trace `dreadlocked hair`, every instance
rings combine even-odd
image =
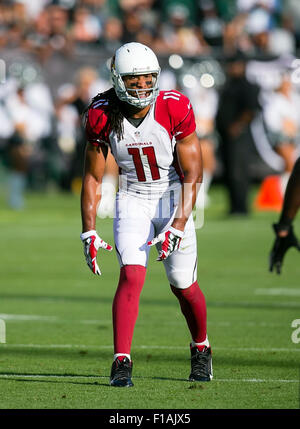
[[[120,102],[113,88],[112,88],[102,93],[97,94],[86,109],[84,113],[86,113],[94,102],[102,101],[102,104],[100,103],[97,105],[104,108],[108,119],[104,127],[101,132],[103,136],[107,135],[112,131],[116,133],[118,139],[121,140],[123,137],[124,128],[123,130],[123,121],[124,117],[121,110]],[[101,135],[99,137],[101,140]]]

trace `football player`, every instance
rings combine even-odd
[[[116,198],[116,211],[114,219],[114,240],[120,267],[119,281],[113,302],[114,359],[111,370],[110,385],[120,387],[129,387],[133,385],[131,378],[132,374],[131,345],[139,307],[139,299],[145,278],[150,247],[156,245],[158,252],[158,261],[162,261],[172,291],[178,299],[191,334],[191,371],[189,379],[193,381],[210,381],[212,377],[212,366],[211,349],[207,335],[207,319],[205,298],[197,282],[197,244],[192,212],[202,178],[202,165],[201,148],[197,137],[193,109],[188,98],[176,90],[160,91],[158,84],[160,68],[156,55],[148,46],[133,42],[121,46],[116,52],[111,63],[112,88],[94,97],[86,115],[86,131],[87,141],[81,198],[82,233],[81,238],[87,263],[94,274],[101,274],[96,258],[98,249],[112,250],[112,246],[104,242],[96,232],[96,214],[101,195],[101,185],[107,154],[109,148],[118,165],[120,174],[119,189]]]
[[[285,253],[291,247],[296,247],[300,252],[300,244],[294,233],[292,224],[300,205],[300,159],[299,157],[295,164],[288,182],[284,198],[284,201],[278,224],[273,224],[273,228],[275,232],[276,236],[270,255],[270,263],[269,268],[272,273],[274,267],[278,275],[280,274]]]

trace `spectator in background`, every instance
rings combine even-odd
[[[282,6],[283,6],[283,25],[284,27],[289,29],[295,41],[296,49],[300,49],[300,14],[299,1],[297,0],[285,0]]]
[[[223,43],[223,36],[224,24],[223,20],[219,16],[215,4],[213,0],[202,0],[200,3],[200,11],[201,17],[200,22],[200,26],[204,39],[208,45],[216,47],[221,48]]]
[[[11,11],[13,19],[14,22],[18,25],[23,26],[25,27],[27,22],[29,19],[25,5],[20,1],[13,1],[11,5]]]
[[[214,0],[215,6],[220,17],[225,24],[231,21],[237,14],[237,0]]]
[[[232,56],[238,52],[251,53],[253,50],[253,45],[249,36],[245,30],[246,17],[242,15],[237,15],[231,20],[225,24],[223,34],[223,52],[225,56]]]
[[[245,30],[249,35],[253,47],[254,53],[263,54],[279,55],[286,54],[293,52],[295,48],[295,41],[286,16],[282,15],[282,10],[283,2],[280,0],[263,0],[259,1],[255,0],[240,0],[238,3],[238,10],[246,16]]]
[[[263,116],[269,142],[279,156],[280,155],[284,161],[284,171],[281,177],[281,189],[283,195],[286,188],[287,182],[293,168],[295,161],[300,153],[300,99],[299,95],[295,90],[291,81],[290,73],[284,73],[276,90],[267,97],[263,109]]]
[[[281,2],[270,0],[239,0],[236,6],[236,12],[232,18],[225,24],[224,33],[224,52],[228,54],[232,54],[237,50],[253,55],[262,55],[275,54],[277,49],[282,45],[291,44],[290,40],[291,36],[288,30],[278,29],[278,17],[281,10]],[[284,46],[282,52],[286,52]]]
[[[123,0],[119,2],[120,12],[117,17],[115,14],[111,16],[119,19],[122,24],[122,32],[121,37],[122,43],[124,43],[136,40],[143,41],[148,41],[151,45],[153,42],[153,37],[156,30],[157,20],[157,13],[152,8],[154,0],[140,0],[136,1],[128,0]]]
[[[268,40],[268,50],[271,55],[280,56],[294,55],[296,52],[296,40],[293,31],[291,21],[288,17],[283,17],[282,22],[282,26],[275,28],[270,32]]]
[[[27,21],[34,21],[38,16],[52,1],[53,0],[13,0],[14,3],[19,7],[23,9],[23,13],[26,18]]]
[[[0,24],[2,28],[6,34],[5,41],[5,45],[10,49],[17,49],[22,47],[23,41],[23,34],[26,29],[27,21],[26,13],[24,5],[20,3],[14,3],[9,5],[8,3],[1,5],[0,11]]]
[[[224,175],[225,183],[228,190],[230,207],[228,212],[232,215],[245,215],[249,213],[248,200],[248,195],[250,183],[250,160],[252,141],[249,126],[260,107],[258,101],[259,88],[254,84],[249,82],[245,76],[246,60],[244,56],[240,53],[227,61],[227,81],[222,89],[220,93],[219,106],[216,119],[216,124],[221,140],[221,147],[222,159],[224,167]]]
[[[56,112],[58,124],[58,144],[64,159],[65,173],[61,185],[63,189],[79,192],[83,167],[83,155],[86,141],[85,136],[83,131],[82,116],[85,110],[90,103],[94,95],[104,91],[110,87],[109,81],[99,76],[97,70],[91,67],[84,67],[79,69],[76,75],[74,85],[65,85],[59,90],[60,95],[56,103]],[[113,158],[109,152],[105,173],[103,180],[103,198],[99,207],[99,212],[101,212],[101,217],[112,216],[114,205],[115,193],[118,177],[118,170]]]
[[[156,0],[143,0],[141,5],[139,9],[141,16],[142,21],[146,27],[152,29],[152,31],[155,31],[159,22],[160,18],[160,2]]]
[[[204,87],[200,80],[197,80],[197,84],[191,88],[185,88],[183,91],[190,99],[194,109],[196,124],[196,131],[201,144],[203,164],[203,181],[204,193],[199,193],[196,202],[196,208],[202,208],[203,204],[201,200],[201,196],[204,195],[204,206],[209,205],[209,198],[208,193],[210,185],[217,167],[217,162],[215,153],[217,146],[217,137],[215,131],[215,119],[218,107],[218,93],[214,87]]]
[[[10,24],[7,30],[6,29],[7,35],[6,44],[6,48],[13,50],[13,49],[17,49],[22,48],[23,42],[23,29],[21,25],[15,22],[11,24]]]
[[[209,47],[202,35],[200,28],[192,24],[189,10],[184,4],[173,4],[168,10],[168,17],[166,22],[161,25],[159,39],[156,45],[156,51],[161,54],[166,53],[177,53],[186,56],[193,56],[203,54],[209,52]]]
[[[26,129],[25,130],[25,125],[21,118],[20,118],[18,122],[11,118],[11,123],[13,130],[12,134],[9,139],[6,147],[5,156],[9,172],[8,177],[8,204],[10,208],[17,210],[24,209],[24,194],[27,182],[27,176],[29,168],[29,159],[32,153],[32,147],[24,142]],[[23,94],[22,88],[17,91],[16,97],[22,102]],[[8,111],[8,115],[12,114]]]
[[[137,38],[138,34],[142,31],[143,31],[143,23],[141,19],[141,17],[138,11],[133,10],[129,10],[124,13],[123,18],[123,39],[122,41],[123,43],[135,41]]]
[[[86,8],[90,11],[90,13],[100,18],[101,14],[106,16],[109,10],[110,3],[116,3],[116,0],[80,0],[80,2],[77,2],[80,8],[82,6]]]
[[[53,51],[49,41],[51,30],[49,11],[46,9],[44,9],[36,16],[33,22],[31,27],[26,31],[25,45],[27,50],[33,52],[36,56],[40,63],[44,63],[51,55]]]
[[[192,0],[160,0],[159,5],[161,20],[163,22],[169,20],[173,10],[177,10],[184,9],[186,14],[189,18],[189,24],[193,26],[198,24],[199,16],[199,2]]]
[[[7,114],[11,121],[13,128],[13,132],[8,141],[6,148],[6,157],[9,170],[9,181],[8,185],[9,195],[9,205],[14,209],[22,209],[24,206],[24,192],[28,183],[30,184],[32,188],[45,186],[50,177],[56,179],[58,173],[54,157],[56,150],[55,142],[52,135],[52,130],[53,108],[52,99],[47,86],[40,82],[27,83],[21,81],[12,83],[8,82],[9,91],[5,101],[5,107]]]
[[[73,51],[73,42],[72,35],[70,31],[70,27],[69,16],[68,10],[62,7],[55,5],[50,5],[47,9],[49,16],[50,33],[49,36],[49,43],[53,51],[62,53],[64,55],[70,56]]]
[[[19,180],[19,176],[21,176],[21,183],[22,181],[22,173],[18,172],[17,165],[13,170],[9,162],[9,157],[8,144],[10,140],[14,133],[14,125],[12,119],[9,115],[6,108],[5,103],[6,97],[9,96],[11,83],[7,84],[3,85],[0,85],[0,143],[0,168],[2,165],[10,169],[10,174],[9,181],[11,184],[14,179],[17,183]],[[10,206],[17,208],[19,205],[23,205],[23,200],[17,202],[11,201],[12,197],[12,194],[10,194],[10,200],[9,202]],[[22,182],[20,186],[23,186]]]
[[[251,11],[250,11],[246,19],[245,29],[249,35],[254,49],[254,53],[259,54],[267,54],[269,46],[269,39],[270,31],[272,27],[271,19],[271,15],[268,11],[263,8],[257,8]]]
[[[237,0],[237,13],[252,13],[250,12],[257,9],[261,9],[267,11],[270,15],[272,19],[273,22],[275,17],[275,16],[280,10],[282,1],[280,0]]]
[[[118,17],[114,16],[109,16],[106,20],[104,24],[104,29],[102,38],[101,42],[101,46],[104,48],[107,53],[113,55],[116,50],[121,46],[123,37],[123,26],[122,22]]]
[[[82,159],[85,142],[82,129],[81,116],[91,100],[94,93],[100,90],[106,88],[107,82],[100,79],[96,70],[91,67],[83,67],[76,72],[74,83],[62,85],[59,90],[59,96],[56,102],[56,112],[58,123],[58,143],[63,155],[67,167],[62,185],[63,189],[72,189],[72,182],[81,175],[83,166],[81,161]]]
[[[62,178],[60,185],[62,189],[69,190],[72,188],[73,170],[73,162],[74,158],[77,158],[77,144],[81,137],[80,123],[78,111],[73,102],[76,98],[74,85],[70,84],[64,84],[58,90],[58,97],[56,101],[56,121],[58,145],[60,149],[64,167]]]
[[[87,7],[82,6],[77,8],[74,12],[73,22],[72,29],[72,36],[74,41],[78,43],[98,43],[103,31],[100,20],[95,15],[91,13]]]

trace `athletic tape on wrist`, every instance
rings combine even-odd
[[[96,231],[97,230],[91,230],[80,234],[80,237],[82,241],[89,237],[93,235],[97,235],[96,236],[98,235]]]
[[[175,235],[181,238],[183,237],[184,233],[185,232],[180,230],[173,228],[175,227],[170,227],[169,230],[171,232]]]

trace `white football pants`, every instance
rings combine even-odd
[[[122,192],[117,192],[116,203],[116,211],[114,219],[114,237],[116,250],[120,266],[129,265],[141,265],[147,267],[150,248],[147,243],[160,233],[166,231],[171,224],[174,218],[179,196],[178,192],[171,191],[167,196],[155,199],[146,199]],[[194,283],[197,279],[197,246],[195,229],[192,214],[188,220],[184,231],[184,235],[181,241],[180,248],[163,261],[169,283],[175,287],[181,289],[185,289]],[[161,242],[156,245],[158,252],[161,248]]]

